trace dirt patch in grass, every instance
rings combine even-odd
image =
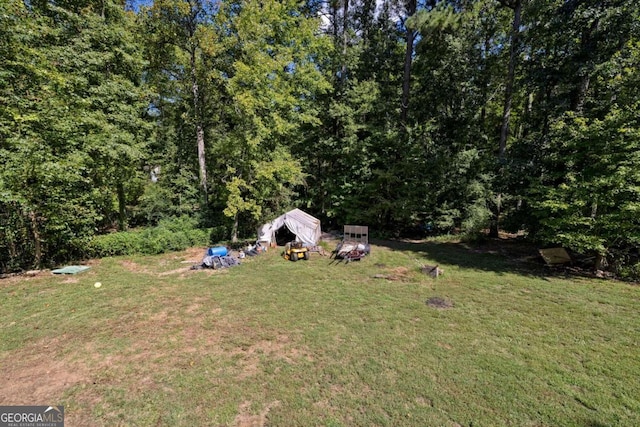
[[[396,267],[390,270],[394,275],[401,277],[405,277],[408,273],[410,271],[407,267],[399,266],[401,267]]]
[[[409,268],[402,266],[397,267],[393,268],[387,270],[387,273],[382,273],[376,274],[372,277],[376,279],[384,279],[390,281],[405,281],[409,280],[409,274],[411,270]]]
[[[186,266],[175,269],[159,272],[155,272],[132,261],[126,260],[120,262],[121,266],[128,271],[135,273],[153,275],[159,277],[163,277],[173,275],[179,275],[179,277],[186,277],[186,276],[194,273],[205,274],[209,275],[214,274],[226,273],[227,269],[215,270],[210,268],[198,269],[192,269],[192,265]],[[199,265],[200,261],[194,261],[193,265]],[[191,263],[191,259],[187,262]]]
[[[450,300],[445,298],[439,297],[430,297],[426,302],[426,304],[430,307],[441,309],[448,309],[454,307],[454,303]]]
[[[59,356],[67,340],[63,338],[44,339],[25,347],[19,351],[12,352],[0,362],[2,367],[4,383],[0,390],[0,403],[15,405],[31,405],[37,402],[54,402],[61,397],[65,390],[88,379],[88,371],[87,367],[77,363],[73,363]]]
[[[4,380],[0,392],[0,400],[3,404],[26,405],[38,402],[61,402],[67,406],[66,417],[69,425],[96,425],[95,408],[100,408],[101,413],[109,414],[115,410],[113,399],[104,394],[123,389],[134,400],[145,394],[160,389],[165,393],[173,393],[157,378],[171,378],[175,372],[193,372],[215,360],[215,365],[241,381],[248,380],[262,373],[265,363],[276,361],[294,364],[302,360],[311,360],[310,352],[298,347],[290,335],[277,331],[257,330],[246,325],[243,320],[223,315],[222,310],[208,298],[198,297],[188,299],[165,297],[164,308],[153,313],[151,307],[109,321],[103,324],[97,323],[86,336],[64,334],[58,337],[25,344],[19,349],[3,353],[0,358]],[[234,423],[239,426],[267,426],[267,414],[279,402],[274,402],[261,409],[247,405],[240,408]]]
[[[174,261],[179,261],[184,264],[199,265],[202,261],[207,252],[207,248],[193,247],[180,252],[174,254],[170,259]]]
[[[228,268],[220,269],[206,268],[192,269],[190,266],[185,268],[181,268],[159,273],[157,276],[162,277],[172,275],[177,275],[182,278],[186,277],[193,274],[203,274],[209,276],[216,274],[228,274]]]
[[[152,274],[152,272],[146,268],[132,261],[126,260],[124,260],[120,262],[120,264],[125,270],[135,273]]]
[[[289,363],[295,363],[299,358],[304,358],[311,362],[312,358],[308,352],[295,348],[291,348],[291,340],[287,335],[281,334],[276,337],[275,340],[261,340],[257,341],[246,348],[240,347],[237,349],[230,352],[231,355],[241,355],[248,359],[253,359],[261,355],[283,360]]]
[[[89,363],[79,360],[74,360],[66,351],[74,340],[71,336],[64,335],[60,337],[43,339],[25,346],[19,350],[8,353],[0,362],[3,373],[3,385],[0,389],[0,402],[7,405],[59,404],[64,402],[65,395],[71,390],[76,387],[86,388],[91,385],[102,366],[94,366]],[[80,411],[75,404],[72,408],[67,405],[65,412],[65,421],[70,425],[91,425],[96,423],[91,417],[91,409],[100,399],[99,395],[88,393],[80,398],[80,406],[86,407],[87,411]]]
[[[415,398],[415,403],[420,407],[433,407],[433,402],[430,398],[422,397],[424,396],[419,396]]]
[[[250,410],[252,405],[251,401],[244,401],[239,407],[238,412],[239,412],[234,421],[236,427],[263,427],[267,425],[267,417],[269,412],[274,408],[280,405],[279,401],[272,402],[264,407],[259,414],[252,415]]]
[[[190,272],[191,270],[192,272],[191,267],[183,267],[176,269],[162,272],[157,275],[160,277],[166,276],[168,275],[179,274],[183,275]]]
[[[0,288],[7,286],[11,286],[21,282],[33,280],[51,276],[52,274],[50,270],[34,270],[30,271],[0,275]]]

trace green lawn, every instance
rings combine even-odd
[[[215,426],[219,425],[326,426],[640,426],[640,287],[626,283],[545,275],[545,270],[492,254],[475,252],[453,243],[391,244],[381,242],[364,261],[336,265],[315,253],[309,261],[287,262],[275,249],[227,271],[189,271],[185,261],[200,259],[205,249],[152,257],[101,259],[87,272],[72,276],[44,275],[0,280],[0,370],[0,404],[64,404],[68,426]],[[439,264],[446,274],[435,280],[421,273],[418,263]],[[438,296],[454,304],[450,309],[433,308],[425,302]]]

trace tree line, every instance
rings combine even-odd
[[[156,0],[146,6],[122,0],[6,0],[0,3],[0,269],[5,272],[83,258],[91,238],[115,230],[152,226],[161,220],[189,216],[214,229],[215,238],[232,240],[255,235],[256,226],[291,207],[299,207],[321,218],[326,227],[358,222],[388,235],[461,232],[471,236],[517,230],[542,245],[559,245],[593,256],[597,265],[640,270],[637,259],[640,236],[640,7],[635,0],[244,0]]]

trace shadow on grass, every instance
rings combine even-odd
[[[498,274],[513,273],[540,278],[545,280],[549,277],[556,276],[567,276],[566,272],[563,268],[553,269],[545,266],[539,257],[537,249],[531,245],[503,239],[490,240],[485,243],[474,245],[461,242],[450,242],[424,241],[416,242],[396,240],[382,240],[372,239],[371,243],[380,246],[399,251],[415,253],[415,260],[419,263],[428,263],[432,261],[441,266],[452,265],[462,268],[493,272]]]

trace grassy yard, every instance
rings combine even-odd
[[[356,263],[332,265],[329,259],[314,253],[310,261],[289,262],[280,258],[280,250],[272,250],[227,271],[190,271],[188,261],[200,261],[204,248],[155,257],[108,258],[92,262],[90,271],[73,276],[41,275],[0,280],[0,404],[65,405],[67,426],[264,426],[640,426],[640,287],[626,283],[545,275],[545,270],[493,254],[469,250],[457,244],[432,242],[419,244],[382,242],[372,246],[372,256]],[[435,280],[421,273],[418,263],[439,264],[446,274]],[[434,308],[425,302],[435,296],[453,304],[450,308]]]

